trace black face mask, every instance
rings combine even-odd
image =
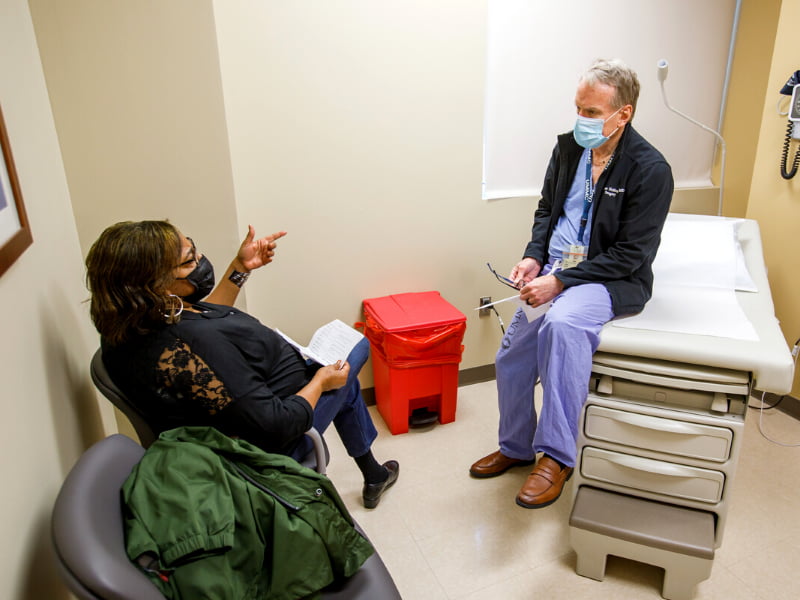
[[[215,282],[215,278],[213,266],[206,256],[202,256],[197,262],[195,269],[185,277],[177,279],[185,279],[195,287],[195,292],[184,297],[184,299],[191,304],[197,303],[208,295],[214,288]]]

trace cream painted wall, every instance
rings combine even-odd
[[[169,219],[195,240],[199,248],[224,269],[247,228],[238,229],[234,199],[211,3],[191,0],[158,1],[96,0],[29,0],[60,142],[83,255],[105,227],[122,220]],[[136,440],[136,434],[126,418],[116,411],[119,429]],[[245,297],[238,303],[245,308]]]
[[[0,531],[5,542],[0,549],[0,563],[4,565],[4,575],[0,581],[0,599],[56,599],[69,597],[56,573],[49,540],[50,514],[55,496],[68,469],[85,448],[114,429],[113,415],[106,402],[98,403],[88,372],[88,360],[97,339],[87,317],[80,249],[62,161],[28,5],[24,0],[1,0],[0,5],[0,35],[4,50],[0,54],[0,99],[34,240],[33,244],[0,279],[0,307],[2,401],[0,475],[4,487],[0,502]]]
[[[463,369],[491,363],[501,335],[496,318],[479,319],[474,310],[480,296],[506,297],[510,291],[496,283],[484,265],[488,261],[505,271],[519,259],[529,234],[534,205],[530,199],[486,203],[481,198],[481,170],[486,1],[442,0],[434,3],[417,0],[400,4],[357,1],[318,3],[305,0],[288,3],[227,0],[214,4],[235,188],[241,226],[252,221],[269,230],[287,229],[277,261],[247,284],[247,304],[253,314],[302,341],[318,326],[337,316],[350,324],[361,318],[361,300],[394,293],[437,290],[468,317]],[[512,306],[501,306],[508,323]],[[371,383],[368,368],[363,379]]]
[[[168,217],[192,235],[218,266],[224,265],[249,222],[262,233],[287,228],[276,262],[248,282],[243,302],[256,317],[306,340],[316,327],[336,316],[350,323],[360,320],[362,299],[407,291],[438,290],[468,317],[463,369],[491,364],[501,333],[496,317],[481,318],[472,310],[481,296],[506,297],[507,290],[494,282],[485,267],[487,260],[503,271],[516,262],[528,237],[535,198],[486,202],[480,199],[486,0],[413,1],[398,5],[357,0],[274,2],[177,0],[169,3],[84,0],[30,0],[67,170],[83,252],[103,227],[118,220]],[[717,199],[701,190],[676,193],[675,210],[713,212]],[[507,323],[514,309],[511,303],[498,307]],[[361,383],[371,385],[370,370],[366,369]]]
[[[468,316],[463,369],[492,363],[501,334],[496,318],[480,318],[473,310],[481,296],[506,297],[509,291],[495,283],[484,266],[487,260],[501,270],[508,270],[520,256],[528,237],[536,199],[481,201],[480,190],[487,3],[483,0],[426,2],[417,0],[399,5],[351,0],[321,5],[310,0],[289,3],[216,0],[214,4],[234,181],[240,222],[266,223],[267,229],[289,229],[276,264],[247,284],[249,310],[270,324],[277,325],[299,339],[308,339],[316,326],[336,316],[350,322],[359,320],[362,299],[394,293],[435,289]],[[754,120],[738,119],[728,127],[734,139],[730,145],[725,214],[744,215],[737,174],[751,170]],[[764,47],[762,34],[776,19],[775,9],[750,18],[739,27],[744,56],[753,64],[767,65],[770,55],[759,48],[752,59],[754,43]],[[717,190],[681,190],[675,194],[674,211],[716,214]],[[736,78],[754,80],[746,65],[733,71]],[[513,311],[512,303],[498,307],[507,323]],[[733,105],[750,108],[749,98]],[[371,383],[369,368],[362,379]]]
[[[800,175],[788,181],[781,177],[779,164],[787,122],[786,117],[777,116],[776,104],[780,96],[778,92],[791,74],[800,67],[800,62],[797,50],[797,26],[800,21],[800,1],[784,1],[780,8],[780,16],[763,104],[761,123],[747,213],[748,218],[756,219],[760,224],[766,264],[776,310],[784,335],[791,346],[800,336],[800,311],[797,306],[800,293],[796,255],[798,234],[797,230],[800,223]],[[792,396],[800,397],[800,373],[796,372]],[[798,141],[792,144],[792,156],[797,147]]]
[[[101,0],[29,0],[60,141],[83,255],[104,228],[120,220],[169,219],[195,240],[199,248],[224,268],[247,229],[236,229],[236,217],[211,3],[192,0]]]

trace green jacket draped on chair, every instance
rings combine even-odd
[[[182,427],[162,433],[132,472],[122,489],[128,557],[136,561],[169,599],[289,599],[309,596],[337,579],[351,576],[374,551],[370,543],[354,528],[353,521],[330,480],[284,456],[267,453],[244,440],[228,438],[211,427]]]

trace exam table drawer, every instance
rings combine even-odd
[[[582,450],[582,456],[580,465],[581,475],[586,480],[615,485],[662,495],[667,498],[682,499],[715,504],[720,501],[725,481],[725,474],[719,471],[646,458],[607,450],[586,445]]]
[[[586,409],[584,432],[587,438],[620,444],[634,448],[644,448],[654,451],[673,455],[717,462],[724,462],[729,458],[734,434],[730,429],[681,420],[665,418],[593,405],[589,405]]]

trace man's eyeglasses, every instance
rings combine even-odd
[[[497,273],[487,261],[487,266],[492,273],[498,281],[516,290],[519,290],[519,287],[512,280]]]

